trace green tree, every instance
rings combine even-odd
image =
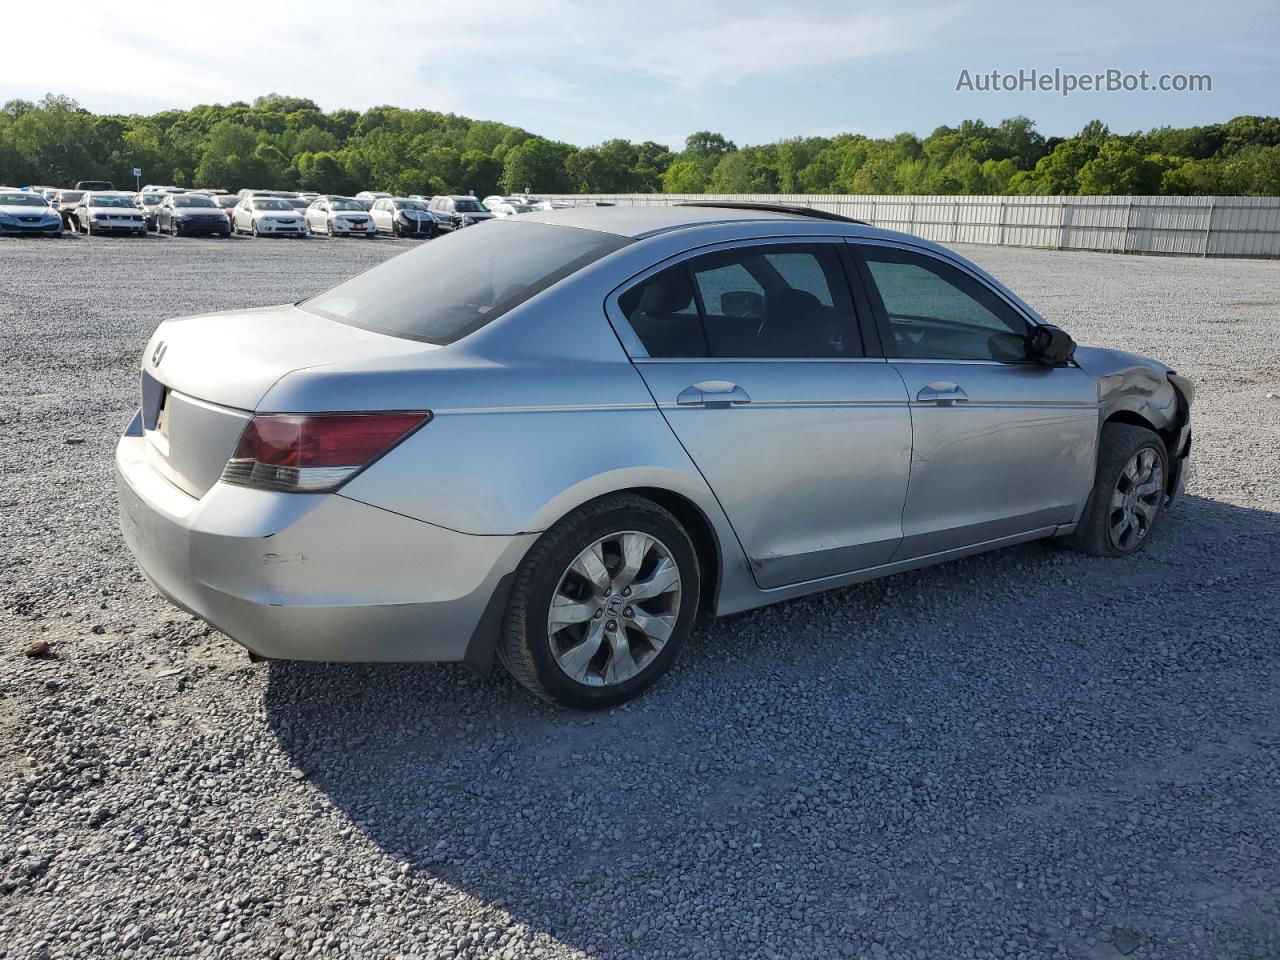
[[[535,192],[564,193],[571,191],[570,179],[566,166],[567,157],[575,151],[570,145],[533,137],[511,149],[505,156],[501,181],[502,188],[506,193],[522,192],[528,188]]]

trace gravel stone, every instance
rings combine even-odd
[[[137,360],[154,325],[171,315],[297,300],[414,245],[411,241],[73,239],[0,242],[0,477],[0,628],[14,652],[46,642],[59,658],[0,657],[0,958],[166,957],[645,958],[1090,958],[1280,957],[1280,589],[1280,407],[1258,401],[1280,389],[1280,263],[963,248],[1077,339],[1155,355],[1197,381],[1195,480],[1141,555],[1110,562],[1035,543],[732,617],[696,633],[672,674],[641,699],[599,716],[561,712],[526,695],[499,671],[482,681],[456,665],[251,664],[240,647],[159,599],[136,570],[118,535],[110,455],[137,402]]]

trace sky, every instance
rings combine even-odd
[[[615,137],[680,145],[693,130],[713,129],[741,145],[798,136],[851,132],[883,137],[908,130],[924,136],[939,125],[974,118],[993,123],[1014,115],[1028,115],[1045,135],[1070,135],[1097,117],[1117,132],[1217,122],[1242,114],[1280,115],[1280,4],[1276,0],[1125,2],[906,0],[887,2],[664,0],[627,3],[610,0],[469,0],[464,4],[419,0],[133,0],[126,5],[87,0],[55,0],[32,27],[34,41],[9,31],[0,67],[0,100],[67,93],[93,112],[145,113],[279,93],[311,98],[325,110],[383,105],[433,109],[519,125],[541,135],[585,146]],[[1074,92],[957,90],[962,75],[1056,70],[1073,73],[1209,74],[1211,92]]]

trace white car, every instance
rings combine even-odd
[[[305,216],[310,232],[334,236],[373,236],[375,232],[371,214],[354,198],[332,196],[317,198],[305,212]]]
[[[0,234],[43,235],[61,235],[63,228],[61,214],[39,194],[26,191],[0,191]]]
[[[377,200],[393,197],[391,193],[383,191],[361,191],[355,195],[354,199],[360,202],[370,209]]]
[[[488,207],[496,217],[507,217],[519,214],[533,212],[539,208],[532,205],[513,202],[501,202]]]
[[[522,204],[525,202],[522,197],[512,195],[512,196],[491,195],[484,198],[482,202],[485,207],[492,211],[496,212],[495,208],[501,204]]]
[[[373,204],[370,213],[377,233],[389,233],[397,237],[419,237],[428,239],[436,235],[435,219],[428,211],[426,202],[406,197],[388,197],[376,200]]]
[[[135,204],[132,194],[119,191],[85,191],[81,197],[73,214],[78,231],[93,235],[98,235],[115,232],[143,236],[147,234],[146,216]]]
[[[262,196],[247,196],[240,200],[232,211],[231,224],[233,233],[250,233],[254,236],[287,236],[304,237],[309,233],[306,218],[302,211],[298,211],[287,199]]]

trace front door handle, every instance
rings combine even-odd
[[[700,382],[684,389],[678,394],[677,404],[683,406],[703,406],[715,408],[726,407],[732,404],[746,404],[751,402],[749,395],[741,386],[727,381],[714,380]]]
[[[917,395],[917,401],[924,403],[934,403],[940,405],[948,405],[961,401],[968,401],[968,397],[965,391],[957,384],[947,381],[937,381],[922,388]]]

